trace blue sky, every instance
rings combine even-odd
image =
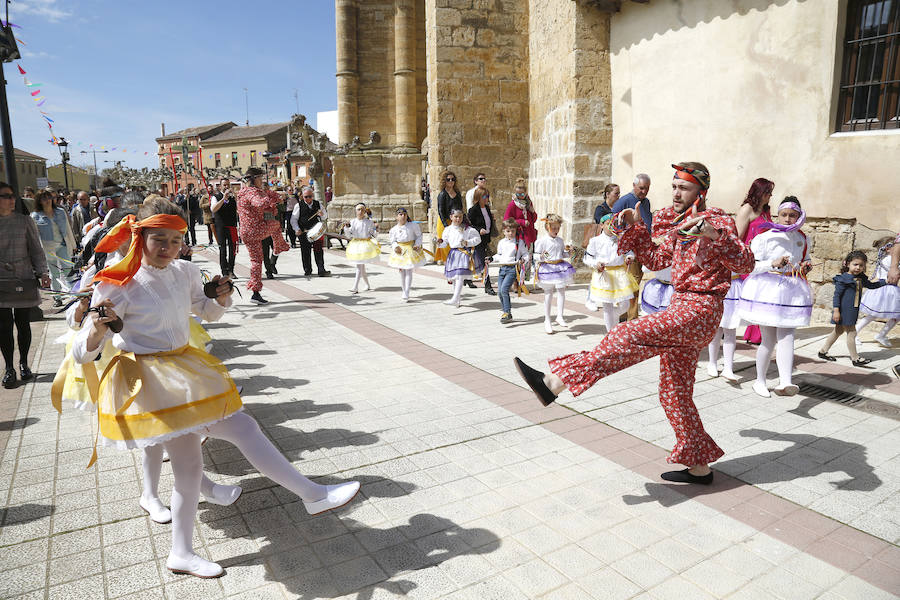
[[[59,150],[48,142],[49,132],[25,85],[15,65],[22,65],[30,82],[40,84],[45,110],[54,121],[54,133],[69,140],[73,164],[87,164],[93,157],[78,152],[93,146],[118,147],[115,153],[97,155],[99,169],[103,159],[124,160],[129,167],[156,166],[154,138],[160,134],[160,123],[165,121],[167,132],[192,126],[231,120],[240,125],[245,121],[244,87],[248,88],[250,124],[287,121],[296,110],[294,90],[298,90],[300,109],[315,126],[315,112],[336,109],[334,2],[330,0],[293,0],[265,4],[228,0],[17,0],[10,4],[9,21],[22,27],[14,33],[28,45],[19,44],[23,59],[4,65],[15,147],[49,158],[50,164],[58,162]]]

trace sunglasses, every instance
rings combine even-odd
[[[479,177],[475,180],[478,181],[483,181],[487,179],[484,177]]]
[[[314,198],[313,196],[302,196],[303,199],[308,199],[310,200]]]
[[[449,177],[445,179],[447,180],[445,181],[449,182],[456,181],[456,178],[454,177]]]

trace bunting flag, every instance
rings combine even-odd
[[[40,89],[34,91],[29,95],[34,96],[38,96],[36,95],[40,94]]]
[[[44,105],[45,101],[46,100],[41,100],[41,101],[37,103],[38,108],[39,107]]]
[[[26,73],[26,71],[19,65],[17,65],[17,67],[21,75],[25,75]]]

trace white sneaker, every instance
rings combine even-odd
[[[143,496],[140,496],[139,504],[143,510],[145,510],[153,521],[160,524],[166,524],[172,521],[172,517],[169,508],[162,504],[161,500],[159,498],[147,499]]]
[[[223,506],[228,506],[236,502],[242,492],[242,488],[238,486],[214,484],[211,495],[202,494],[208,503]]]
[[[224,573],[224,569],[216,563],[206,560],[195,554],[187,558],[181,558],[170,553],[166,562],[166,567],[172,572],[178,574],[186,574],[201,578],[215,578],[220,576]]]
[[[729,382],[734,383],[740,379],[733,372],[729,371],[723,371],[720,376]]]
[[[717,378],[719,375],[716,365],[712,363],[708,363],[707,366],[707,371],[710,377]]]
[[[460,302],[459,300],[455,300],[451,298],[443,302],[443,304],[448,305],[454,306],[458,308],[460,306]]]
[[[554,333],[551,322],[548,318],[547,320],[544,321],[544,328],[546,333],[548,334],[552,334]]]
[[[600,309],[599,308],[597,304],[590,300],[585,301],[585,306],[588,310],[592,311],[596,311]]]
[[[560,316],[558,316],[555,320],[555,322],[558,326],[563,327],[567,327],[567,322]]]
[[[792,396],[796,395],[799,391],[799,386],[792,384],[785,385],[780,385],[774,388],[775,394],[781,396]]]
[[[350,502],[356,495],[360,488],[360,484],[357,480],[345,483],[334,485],[329,485],[325,486],[327,495],[324,499],[318,501],[308,502],[304,501],[304,506],[310,515],[316,515],[331,510],[339,508]]]
[[[349,291],[353,294],[357,294],[358,292],[359,291],[355,288],[351,288]]]
[[[770,393],[766,386],[758,381],[755,381],[753,385],[753,391],[762,397],[767,398],[771,397]]]
[[[887,348],[891,348],[893,347],[890,341],[884,336],[877,335],[873,338],[877,343],[883,347]]]

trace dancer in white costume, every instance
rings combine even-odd
[[[618,254],[618,236],[611,228],[613,214],[609,213],[600,218],[601,233],[590,240],[583,259],[584,264],[593,269],[588,299],[585,305],[589,310],[602,309],[604,321],[608,334],[618,324],[619,316],[628,310],[630,302],[639,288],[637,281],[627,270],[634,258],[633,251],[622,255]]]
[[[352,239],[346,247],[346,257],[349,262],[356,263],[356,274],[353,286],[350,291],[354,294],[358,293],[360,281],[364,282],[365,286],[364,291],[370,290],[365,264],[378,260],[381,252],[380,248],[375,240],[377,233],[374,221],[368,217],[365,203],[360,203],[355,206],[356,216],[351,222],[344,227],[344,234]]]
[[[554,333],[550,316],[554,293],[557,293],[557,305],[556,324],[561,327],[567,326],[563,315],[565,300],[565,288],[574,283],[575,269],[568,260],[570,247],[558,236],[563,220],[559,215],[551,213],[545,217],[545,228],[548,235],[540,238],[535,242],[533,259],[536,266],[535,283],[541,286],[545,294],[544,303],[545,318],[544,323],[545,332],[549,334]]]
[[[173,528],[172,545],[166,564],[171,571],[205,578],[223,575],[222,567],[193,553],[192,537],[202,474],[201,434],[232,442],[258,470],[300,497],[311,515],[345,505],[359,490],[358,481],[332,486],[319,485],[300,475],[263,434],[255,420],[244,412],[238,392],[224,365],[209,354],[188,345],[190,311],[210,320],[218,320],[230,304],[233,287],[227,278],[214,277],[210,291],[202,285],[199,268],[192,263],[176,260],[187,225],[179,208],[164,200],[145,201],[138,213],[142,220],[129,219],[126,226],[107,235],[118,245],[131,234],[129,253],[121,262],[98,273],[91,308],[103,308],[103,312],[91,312],[91,320],[76,336],[72,355],[90,378],[94,360],[108,337],[118,350],[97,384],[98,432],[103,444],[125,449],[164,445],[170,456],[174,479],[171,507]]]
[[[462,210],[454,207],[450,213],[451,224],[444,229],[441,239],[437,240],[437,248],[449,247],[450,251],[445,261],[444,270],[445,277],[453,283],[453,292],[451,298],[443,302],[458,308],[461,302],[461,294],[464,281],[471,279],[474,273],[480,271],[483,266],[478,264],[478,255],[474,253],[474,249],[481,241],[481,237],[478,231],[464,223]]]
[[[407,210],[400,206],[397,210],[397,224],[390,229],[389,238],[392,249],[389,260],[389,265],[399,270],[401,279],[401,299],[406,303],[409,299],[414,268],[425,264],[425,257],[422,248],[423,235],[420,226],[416,223],[410,222]]]
[[[736,350],[737,329],[742,322],[738,308],[743,282],[739,274],[732,273],[731,287],[723,302],[723,313],[718,330],[708,347],[709,361],[707,366],[708,374],[712,377],[719,377],[717,365],[719,348],[721,343],[723,363],[722,377],[730,382],[736,382],[738,379],[733,370],[734,355]]]
[[[892,347],[887,335],[900,319],[900,287],[894,284],[863,292],[859,310],[860,315],[856,328],[858,333],[876,319],[884,319],[885,323],[881,330],[873,337],[877,343],[886,348]],[[891,264],[891,249],[895,246],[894,236],[878,241],[877,246],[879,248],[873,280],[887,280]]]

